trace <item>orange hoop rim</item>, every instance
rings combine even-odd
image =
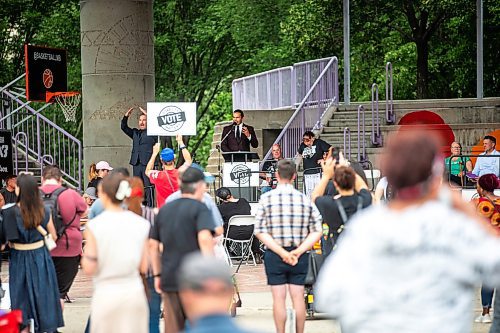
[[[52,102],[58,97],[70,97],[78,95],[80,95],[80,92],[75,91],[61,92],[48,92],[47,90],[46,95],[46,101],[47,103]]]

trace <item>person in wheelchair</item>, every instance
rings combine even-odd
[[[216,195],[221,201],[218,207],[223,219],[224,235],[225,237],[237,240],[242,240],[249,239],[253,233],[254,226],[235,226],[231,227],[228,234],[229,221],[233,216],[240,215],[251,215],[251,208],[249,202],[243,198],[235,198],[228,187],[222,187],[216,190]],[[259,248],[259,239],[253,238],[251,249],[254,254],[257,263],[262,263],[262,254]],[[228,250],[234,254],[237,249],[232,249],[230,244]]]

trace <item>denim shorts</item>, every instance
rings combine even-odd
[[[269,285],[281,285],[285,284],[304,285],[308,269],[308,260],[309,254],[305,253],[300,256],[298,263],[294,266],[289,265],[283,261],[280,256],[268,249],[267,249],[264,255],[264,263],[268,284]],[[284,247],[285,250],[290,251],[297,247]]]

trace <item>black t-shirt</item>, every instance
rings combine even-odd
[[[323,223],[325,223],[329,226],[330,234],[332,234],[335,241],[338,235],[337,231],[343,223],[342,219],[338,210],[338,204],[334,201],[340,200],[345,210],[348,220],[355,213],[358,205],[358,197],[362,197],[362,207],[364,208],[371,205],[372,199],[370,192],[365,189],[363,189],[351,196],[342,196],[338,199],[335,199],[331,196],[323,196],[319,197],[314,201],[323,218]]]
[[[236,202],[222,202],[218,207],[224,222],[224,231],[226,231],[229,220],[232,216],[239,215],[251,215],[251,209],[250,205],[246,199],[241,198]]]
[[[197,237],[199,231],[206,230],[213,231],[215,223],[209,210],[206,205],[196,200],[188,198],[181,198],[163,205],[159,211],[152,229],[150,238],[157,240],[163,244],[161,280],[162,290],[168,292],[174,292],[178,291],[177,272],[182,260],[187,254],[200,250]]]
[[[275,173],[277,170],[277,166],[278,160],[269,160],[265,161],[262,167],[262,171],[266,172],[266,177],[271,177],[271,182],[270,180],[269,186],[275,188],[277,184]]]
[[[2,188],[0,191],[0,195],[1,193],[4,198],[5,202],[5,204],[14,203],[18,202],[17,201],[17,196],[14,191],[11,192],[6,189],[7,188]]]
[[[330,145],[324,141],[320,139],[315,139],[310,148],[303,143],[301,143],[298,149],[298,153],[302,155],[303,159],[303,162],[304,174],[309,174],[320,173],[321,167],[317,162],[323,158],[324,153],[328,152]],[[306,170],[312,168],[319,168],[314,170]]]

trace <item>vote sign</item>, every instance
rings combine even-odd
[[[174,136],[178,134],[185,135],[196,135],[196,103],[173,103],[156,102],[152,103],[147,103],[147,134],[153,136]]]

